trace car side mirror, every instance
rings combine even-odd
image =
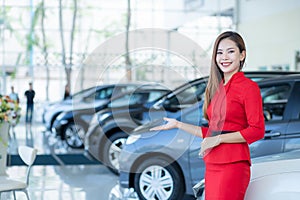
[[[180,109],[179,106],[178,106],[171,104],[171,101],[169,100],[165,100],[162,105],[164,109],[165,109],[171,112],[176,112]]]
[[[165,100],[162,104],[162,105],[165,109],[169,109],[170,107],[170,100]]]

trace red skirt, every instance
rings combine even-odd
[[[206,163],[205,182],[205,200],[243,200],[250,180],[250,166],[248,161],[241,161],[239,162],[230,163],[222,164],[218,164]]]

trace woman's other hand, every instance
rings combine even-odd
[[[209,150],[210,150],[214,147],[218,146],[221,142],[220,135],[217,136],[209,137],[204,138],[201,144],[201,149],[199,155],[202,156],[203,156],[209,152]]]
[[[172,129],[174,128],[178,128],[178,121],[176,119],[170,118],[165,118],[167,117],[163,118],[166,122],[167,120],[167,123],[163,125],[154,127],[149,130],[151,131],[166,130]]]

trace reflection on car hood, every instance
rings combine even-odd
[[[296,151],[291,151],[283,153],[268,155],[269,156],[265,156],[254,158],[252,159],[252,163],[254,164],[258,163],[267,162],[277,161],[284,160],[296,159],[300,159],[300,150],[294,150]]]
[[[296,151],[287,152],[285,153],[277,154],[266,156],[255,158],[252,160],[253,166],[252,164],[251,179],[252,180],[265,176],[276,174],[280,174],[289,172],[294,171],[300,171],[300,150],[296,150]]]

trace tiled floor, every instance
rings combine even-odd
[[[100,164],[76,165],[67,165],[63,163],[60,165],[34,165],[31,172],[29,188],[28,187],[29,195],[31,200],[109,200],[109,195],[111,191],[118,183],[118,176],[109,171],[105,166]],[[19,145],[26,145],[34,147],[38,149],[38,154],[48,154],[52,155],[63,154],[79,154],[84,151],[67,148],[65,144],[47,132],[41,123],[34,123],[32,127],[27,127],[21,122],[15,129],[15,134],[11,133],[11,139],[9,145],[9,150],[10,154],[17,154],[17,149]],[[24,180],[26,172],[26,166],[9,166],[7,169],[7,174],[14,178]],[[11,193],[2,193],[1,200],[10,200],[14,198]],[[21,192],[16,193],[17,200],[21,200],[26,199],[25,193]],[[185,200],[194,199],[191,197],[186,197]]]
[[[71,165],[69,166],[33,166],[31,171],[30,184],[28,189],[31,200],[108,200],[110,191],[117,183],[118,176],[114,175],[105,167],[101,165],[85,165],[77,166]],[[22,166],[14,166],[12,167],[8,167],[7,172],[11,177],[19,178],[24,180],[25,176],[26,167]],[[3,193],[1,198],[6,200],[13,199],[12,195],[9,193],[5,194]],[[17,199],[20,200],[26,199],[25,193],[17,192]]]
[[[107,200],[111,189],[117,184],[118,177],[112,173],[104,166],[100,164],[93,165],[33,165],[30,178],[30,184],[28,189],[31,200]],[[15,136],[11,131],[11,139],[9,145],[9,152],[12,154],[17,154],[17,147],[20,145],[25,145],[32,146],[38,149],[38,154],[48,154],[71,153],[77,153],[81,150],[70,150],[61,142],[56,139],[48,133],[44,131],[43,125],[39,123],[35,123],[32,127],[27,127],[21,122],[15,129]],[[7,174],[12,177],[23,180],[25,179],[26,170],[26,166],[9,166],[7,169]],[[12,193],[2,193],[2,197],[1,200],[8,200],[13,199]],[[18,200],[26,199],[24,192],[16,192]]]

